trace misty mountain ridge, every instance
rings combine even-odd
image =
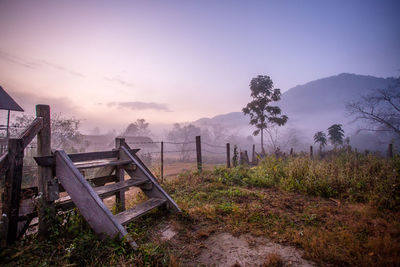
[[[285,128],[295,128],[311,138],[316,131],[325,131],[331,125],[335,123],[343,124],[346,134],[354,133],[360,124],[356,123],[351,123],[354,119],[346,115],[346,103],[359,100],[361,96],[366,95],[377,89],[382,89],[388,87],[394,80],[394,78],[380,78],[371,76],[345,73],[328,77],[312,81],[302,85],[298,85],[288,90],[282,94],[281,99],[277,104],[281,107],[282,113],[288,116],[289,120]],[[249,125],[249,117],[240,112],[233,112],[226,114],[218,115],[212,118],[201,118],[193,123],[200,126],[216,124],[229,128],[233,128],[243,134],[250,133],[254,130],[253,126]]]

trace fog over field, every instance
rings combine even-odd
[[[374,133],[356,132],[365,125],[353,122],[344,109],[348,102],[355,101],[375,89],[384,89],[400,74],[399,23],[395,10],[399,8],[398,1],[387,1],[383,4],[375,1],[352,1],[352,4],[308,1],[301,5],[271,1],[254,3],[250,5],[238,2],[198,3],[124,2],[117,6],[106,2],[95,6],[91,1],[60,3],[22,1],[14,2],[5,1],[0,4],[0,32],[2,39],[0,46],[0,84],[24,109],[26,115],[33,114],[37,103],[50,104],[53,113],[80,120],[80,132],[84,134],[121,134],[138,119],[146,119],[154,141],[165,139],[175,123],[195,125],[209,130],[217,125],[225,136],[217,142],[235,141],[259,144],[260,136],[249,137],[255,129],[241,111],[251,99],[249,87],[250,80],[258,75],[268,75],[283,94],[278,104],[290,120],[274,134],[283,149],[293,146],[298,149],[304,149],[313,143],[314,132],[325,131],[331,124],[342,124],[346,136],[351,137],[351,143],[362,149],[373,149],[392,137],[385,136],[376,137]],[[0,124],[5,125],[6,112],[0,112]],[[22,114],[12,111],[12,120]],[[364,140],[376,139],[373,144]],[[337,20],[337,13],[341,13],[341,19]]]

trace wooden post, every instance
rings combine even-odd
[[[313,146],[310,146],[310,157],[312,160],[313,156]]]
[[[252,149],[252,164],[256,165],[256,161],[255,148],[255,144],[253,144]]]
[[[42,237],[47,237],[51,221],[55,216],[54,200],[51,193],[48,188],[56,188],[54,179],[51,167],[38,166],[38,191],[40,196],[39,201],[38,209],[39,221],[39,235]],[[37,136],[37,156],[47,156],[51,155],[51,131],[50,108],[48,105],[36,105],[36,115],[43,118],[43,128],[39,132]]]
[[[161,183],[163,183],[164,177],[164,159],[163,155],[164,149],[164,143],[165,142],[161,141],[161,164],[160,168],[161,178]]]
[[[18,233],[18,225],[19,209],[23,168],[24,147],[22,139],[10,138],[8,141],[8,164],[9,166],[6,172],[5,178],[4,201],[3,213],[6,217],[5,224],[6,240],[9,245],[15,241],[16,241]]]
[[[200,136],[196,136],[196,145],[197,159],[197,163],[198,171],[201,172],[202,170],[202,163],[201,146],[201,138]]]
[[[125,209],[125,190],[122,190],[115,193],[115,199],[117,211],[124,211]],[[123,168],[119,166],[117,166],[115,170],[116,172],[117,182],[124,181],[124,178],[125,172]],[[123,147],[125,144],[125,138],[119,137],[118,136],[115,140],[115,146],[118,150],[122,145]],[[123,153],[121,150],[120,153],[120,154],[124,154]],[[119,155],[118,159],[119,157],[122,155]]]
[[[388,156],[389,158],[393,158],[393,144],[389,144],[388,147]]]
[[[226,143],[226,147],[227,163],[227,168],[230,168],[231,167],[230,160],[230,143]]]
[[[238,163],[238,158],[237,147],[235,144],[234,149],[233,162],[233,166],[236,167]]]
[[[7,119],[7,124],[6,129],[7,133],[6,134],[7,138],[9,138],[9,126],[10,114],[10,110],[8,110]]]
[[[293,156],[293,148],[291,148],[290,151],[290,156]]]
[[[243,156],[244,154],[244,158],[245,164],[250,165],[250,163],[247,150],[245,150]]]

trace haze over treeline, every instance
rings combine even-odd
[[[249,137],[253,129],[240,111],[250,100],[249,81],[258,75],[268,75],[283,94],[280,104],[283,113],[288,115],[289,121],[279,132],[280,139],[292,142],[300,148],[313,142],[312,137],[316,131],[324,131],[334,123],[343,124],[346,135],[352,136],[360,125],[348,123],[352,120],[344,115],[346,100],[356,99],[371,89],[384,88],[392,77],[399,77],[400,61],[400,26],[398,16],[400,1],[308,1],[300,4],[296,1],[265,1],[249,3],[241,1],[203,1],[199,2],[173,1],[163,2],[109,1],[71,1],[65,2],[40,0],[36,1],[0,1],[0,84],[25,110],[27,114],[34,114],[34,108],[37,103],[50,104],[53,113],[80,120],[80,131],[85,134],[119,134],[139,118],[148,121],[154,139],[165,139],[175,123],[192,123],[211,132],[216,130],[203,122],[220,123],[226,136],[257,142],[258,138]],[[1,125],[5,120],[6,113],[0,112]]]

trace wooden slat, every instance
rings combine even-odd
[[[72,162],[64,151],[55,151],[56,163],[56,168],[57,176],[60,181],[71,197],[71,198],[78,208],[80,212],[91,227],[97,234],[102,235],[106,234],[107,236],[112,237],[118,235],[125,238],[133,247],[137,247],[137,245],[128,234],[125,228],[117,222],[111,212],[109,211],[100,198],[78,170],[73,164]]]
[[[125,225],[137,218],[147,213],[153,209],[158,207],[166,203],[166,200],[162,199],[152,198],[132,208],[122,212],[116,215],[115,216],[116,219],[120,224]]]
[[[41,117],[37,117],[28,127],[24,129],[24,131],[20,134],[18,138],[20,138],[23,140],[23,144],[24,148],[28,145],[43,127],[43,118]]]
[[[119,191],[130,187],[142,185],[149,182],[148,180],[144,179],[139,179],[137,180],[131,179],[127,180],[125,180],[120,182],[108,185],[93,188],[94,192],[101,198],[103,199],[113,195],[114,193]],[[57,201],[57,205],[62,205],[69,202],[71,200],[70,196],[66,196],[61,198]]]
[[[168,206],[175,210],[177,212],[181,211],[177,204],[174,201],[164,190],[158,183],[156,179],[149,169],[145,165],[138,157],[137,155],[133,155],[129,153],[129,147],[125,144],[126,145],[119,147],[124,153],[127,158],[132,160],[137,167],[137,170],[131,172],[129,169],[125,169],[128,174],[132,177],[135,177],[135,174],[141,174],[141,176],[147,177],[151,182],[155,186],[150,190],[144,190],[144,193],[150,198],[160,198],[168,200]]]
[[[8,167],[8,152],[3,153],[0,157],[0,176],[4,173],[5,173]]]
[[[106,176],[98,177],[87,179],[89,183],[94,185],[95,186],[102,186],[106,184],[107,183],[115,182],[116,180],[116,176],[114,175],[108,175]],[[61,183],[60,185],[59,183],[59,192],[65,192],[65,190]]]
[[[117,158],[120,151],[114,150],[111,151],[89,152],[84,153],[80,153],[68,154],[68,155],[72,162],[78,162],[96,160],[108,159],[113,158]],[[39,166],[45,166],[50,167],[55,166],[55,157],[52,155],[49,156],[35,157],[34,158],[36,162]],[[134,154],[138,152],[140,149],[132,149],[131,148],[130,153]]]
[[[80,170],[83,169],[97,168],[107,166],[117,166],[126,165],[132,163],[132,161],[130,160],[110,160],[106,161],[92,162],[79,163],[75,164],[75,167]]]

